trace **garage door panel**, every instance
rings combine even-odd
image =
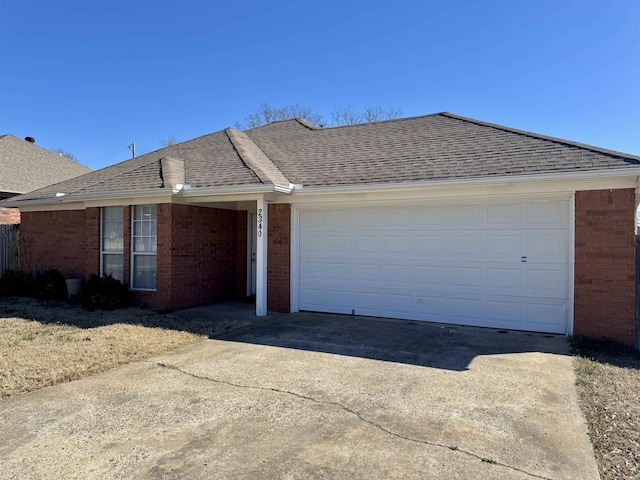
[[[526,305],[526,316],[527,324],[532,326],[537,330],[558,333],[564,333],[564,330],[558,327],[566,316],[566,305],[562,302],[555,303],[539,301],[535,303],[530,303]]]
[[[366,208],[358,210],[357,214],[352,215],[353,225],[358,226],[376,226],[380,225],[381,221],[381,213],[380,209],[374,208]]]
[[[301,304],[304,304],[308,310],[319,311],[323,311],[325,305],[324,296],[324,292],[322,289],[305,287],[306,286],[301,286],[300,293],[300,298]]]
[[[302,282],[313,281],[320,281],[324,280],[326,276],[325,271],[325,266],[324,262],[304,261],[300,263],[300,278]]]
[[[328,235],[326,238],[326,253],[330,256],[335,254],[346,253],[351,253],[352,245],[352,240],[351,236],[343,235]]]
[[[483,211],[482,207],[478,206],[464,205],[466,206],[460,206],[450,207],[450,225],[475,225],[482,224],[484,219]]]
[[[466,323],[471,320],[475,321],[482,319],[482,302],[481,298],[473,298],[454,296],[447,299],[447,313],[450,318],[454,320],[460,320],[460,323]]]
[[[413,284],[412,277],[412,267],[408,265],[390,264],[385,264],[383,267],[383,276],[385,283],[390,283],[399,284],[397,283],[405,284],[409,286]]]
[[[362,315],[375,315],[379,313],[382,307],[381,304],[381,298],[378,292],[372,292],[361,291],[353,293],[354,306],[354,310],[358,312]]]
[[[381,278],[381,265],[377,264],[367,264],[358,263],[354,264],[353,277],[354,282],[360,284],[365,283],[380,282]]]
[[[489,320],[502,323],[503,325],[516,323],[515,319],[521,318],[523,311],[523,301],[516,299],[512,299],[492,300],[490,299],[486,301],[485,313],[485,317]]]
[[[446,300],[441,296],[418,295],[415,302],[414,311],[418,316],[415,318],[422,318],[431,321],[443,321],[446,317]]]
[[[493,233],[486,234],[487,244],[487,253],[492,256],[497,257],[502,257],[506,256],[512,258],[520,256],[523,251],[523,240],[521,235],[514,235],[510,233],[497,234]]]
[[[567,202],[558,201],[560,202],[532,202],[527,204],[527,222],[552,226],[557,226],[561,228],[566,227],[568,220],[568,213]]]
[[[564,259],[566,256],[567,247],[565,239],[559,236],[557,229],[546,234],[532,233],[528,236],[527,253],[533,258],[537,258],[544,262],[545,260],[549,263],[557,263],[560,259]]]
[[[350,227],[352,224],[352,210],[327,210],[325,214],[325,220],[326,224],[338,226],[343,226]]]
[[[411,295],[398,293],[387,293],[382,295],[382,308],[388,312],[388,316],[400,315],[404,317],[411,316],[413,312],[413,299]]]
[[[415,244],[414,251],[416,255],[421,258],[428,257],[435,255],[441,258],[446,251],[446,236],[442,235],[423,235],[417,234],[415,237]]]
[[[300,222],[301,226],[308,229],[312,227],[324,227],[325,223],[325,211],[306,211],[303,216],[300,217]]]
[[[340,313],[351,313],[352,307],[351,292],[340,289],[340,290],[334,288],[332,289],[328,289],[325,293],[325,299],[326,303],[329,308],[334,308]]]
[[[381,240],[379,236],[365,235],[360,236],[356,236],[353,240],[354,249],[354,253],[360,255],[368,253],[372,253],[376,254],[380,253]]]
[[[444,266],[424,266],[418,265],[414,267],[414,279],[416,286],[421,287],[445,286],[447,281],[447,268]]]
[[[524,209],[522,204],[515,203],[511,204],[507,204],[487,205],[487,223],[493,225],[506,225],[511,227],[520,225],[523,221],[524,213]]]
[[[508,291],[515,294],[521,290],[522,286],[522,271],[520,267],[508,267],[488,267],[486,270],[486,287],[489,289],[496,289],[500,291]]]
[[[302,209],[300,213],[299,309],[307,310],[391,317],[564,333],[567,313],[568,233],[569,210],[567,201],[541,201],[476,204],[472,205],[347,208],[322,211]]]
[[[454,258],[463,256],[467,257],[472,256],[476,258],[482,254],[482,235],[469,235],[459,236],[450,235],[448,245],[448,253],[450,254],[450,258]]]
[[[461,287],[466,288],[471,287],[478,288],[482,288],[483,284],[483,272],[481,267],[451,267],[449,273],[450,279],[450,286],[456,288]]]
[[[412,237],[409,235],[388,235],[383,238],[383,244],[382,253],[385,254],[404,255],[408,258],[410,258],[412,251]]]
[[[544,268],[531,268],[526,271],[526,289],[532,296],[554,298],[566,298],[566,269],[561,267],[553,268],[551,266]]]
[[[412,210],[405,208],[385,208],[384,211],[384,225],[391,226],[405,226],[409,227],[412,226],[413,222]]]
[[[326,264],[327,279],[332,280],[345,280],[350,281],[352,278],[352,263],[338,263],[330,262]]]
[[[434,228],[438,226],[444,225],[446,220],[446,211],[445,207],[416,207],[416,225],[423,226],[430,228]]]

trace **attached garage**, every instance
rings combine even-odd
[[[572,289],[571,278],[571,221],[570,200],[566,197],[540,200],[497,202],[325,208],[300,208],[298,222],[298,306],[299,310],[363,315],[557,333],[568,333]]]

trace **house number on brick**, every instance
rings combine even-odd
[[[259,239],[262,235],[263,226],[262,225],[263,217],[262,213],[262,209],[258,209],[257,216],[258,225],[257,228],[257,235]]]

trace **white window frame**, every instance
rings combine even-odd
[[[131,206],[131,244],[130,273],[130,282],[131,290],[140,291],[150,291],[154,292],[157,291],[157,250],[154,252],[135,252],[135,234],[134,236],[135,228],[135,209],[147,206],[150,206],[156,209],[156,250],[157,248],[157,228],[158,224],[157,217],[157,204],[146,204],[144,205],[135,205]],[[134,266],[135,256],[156,256],[156,288],[151,289],[147,288],[140,288],[135,286],[134,281],[135,275]]]
[[[100,275],[101,277],[105,275],[104,268],[104,255],[121,255],[122,259],[122,264],[123,268],[122,279],[118,279],[123,282],[124,280],[124,207],[116,207],[115,208],[121,208],[123,229],[123,244],[121,252],[106,252],[104,249],[104,216],[105,208],[113,208],[115,207],[100,207],[100,238],[99,240],[100,244]]]

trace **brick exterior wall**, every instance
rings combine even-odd
[[[575,284],[574,333],[600,337],[609,337],[631,345],[634,339],[635,295],[635,242],[634,227],[636,202],[634,189],[621,189],[619,190],[585,191],[576,192],[575,201]]]
[[[287,204],[274,204],[268,206],[268,236],[267,259],[267,307],[269,311],[290,313],[290,250],[291,228],[291,206]]]
[[[247,298],[247,292],[247,224],[248,220],[246,211],[238,211],[236,217],[236,229],[237,233],[236,244],[236,294],[238,298]]]
[[[157,209],[157,292],[132,291],[133,297],[138,303],[158,308],[181,308],[242,298],[246,295],[246,212],[173,204],[158,204]],[[131,245],[131,207],[125,208],[125,277],[127,284],[130,277]],[[243,232],[237,231],[244,217]],[[245,265],[241,270],[236,269],[240,263]]]
[[[19,224],[21,220],[19,209],[15,208],[0,207],[0,225],[13,224]]]
[[[84,278],[87,274],[99,271],[99,251],[100,211],[97,207],[84,210],[49,211],[39,212],[27,212],[22,214],[20,241],[20,267],[29,270],[45,270],[51,268],[59,269],[66,277],[77,277]]]
[[[133,298],[136,303],[157,308],[179,308],[246,297],[246,212],[171,204],[157,204],[157,291],[132,291]],[[52,268],[60,269],[65,276],[86,278],[91,274],[100,274],[100,208],[89,208],[85,210],[78,210],[23,213],[21,232],[21,268],[41,270]],[[131,262],[131,223],[132,207],[126,205],[123,209],[124,231],[124,284],[130,288]]]

